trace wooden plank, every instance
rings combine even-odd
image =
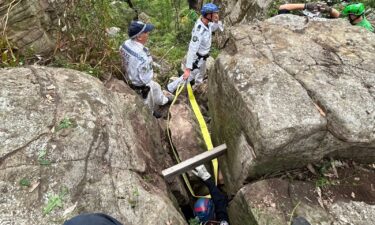
[[[205,163],[206,162],[218,157],[222,155],[226,152],[227,147],[225,143],[221,145],[216,147],[209,151],[202,153],[184,161],[183,161],[176,165],[166,169],[162,171],[162,175],[167,179],[172,177],[183,173],[193,169],[194,168]]]

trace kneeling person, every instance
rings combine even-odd
[[[132,21],[128,30],[129,39],[124,42],[120,47],[120,52],[122,60],[122,67],[127,76],[127,79],[131,88],[133,89],[145,99],[145,103],[149,106],[155,117],[160,117],[155,110],[156,106],[164,105],[171,102],[173,98],[173,95],[165,95],[161,89],[161,86],[156,82],[152,80],[154,75],[152,65],[153,61],[149,49],[144,46],[148,39],[149,33],[155,27],[151,24],[146,24],[140,21]]]

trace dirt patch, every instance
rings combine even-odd
[[[356,166],[355,168],[345,168],[338,170],[339,177],[336,184],[328,186],[324,192],[325,197],[333,199],[334,202],[339,201],[350,201],[348,200],[357,201],[361,201],[370,204],[375,205],[375,170],[372,170],[368,167],[360,167]]]

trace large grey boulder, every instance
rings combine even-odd
[[[170,107],[170,118],[169,127],[172,141],[177,153],[182,161],[186,160],[207,150],[207,149],[202,136],[199,125],[196,119],[187,96],[187,91],[185,90],[179,95],[177,103]]]
[[[354,224],[362,225],[375,223],[375,207],[371,201],[372,196],[370,192],[367,193],[368,198],[367,202],[363,201],[356,201],[350,196],[344,200],[328,199],[323,195],[329,195],[333,196],[338,195],[339,189],[345,189],[346,185],[340,185],[336,188],[329,188],[325,189],[325,193],[312,184],[307,182],[297,181],[287,182],[289,181],[278,179],[268,179],[249,184],[240,189],[230,204],[228,210],[230,218],[231,224],[236,225],[289,225],[293,218],[298,217],[302,217],[314,225],[337,225]],[[353,191],[358,189],[357,194],[365,190],[353,186]]]
[[[113,216],[125,224],[187,224],[170,199],[166,185],[160,174],[161,170],[169,166],[171,161],[162,146],[160,129],[156,121],[137,95],[125,85],[123,93],[109,91],[99,80],[83,73],[72,70],[40,67],[1,69],[0,72],[0,193],[0,224],[18,224],[22,225],[35,224],[61,224],[67,218],[82,212],[103,212]],[[57,204],[60,200],[63,205],[48,210],[46,206],[51,206],[52,200]],[[112,85],[112,90],[117,87]]]
[[[219,55],[214,68],[209,71],[209,105],[213,120],[213,132],[216,142],[227,142],[228,152],[222,163],[227,184],[231,192],[236,192],[244,182],[268,173],[302,166],[328,155],[340,158],[348,158],[364,162],[373,162],[375,158],[375,66],[373,62],[375,55],[375,35],[360,27],[352,26],[345,20],[340,19],[321,21],[309,21],[303,17],[288,15],[282,15],[251,25],[240,25],[232,28],[231,36],[225,51]]]
[[[266,18],[268,9],[273,0],[219,0],[217,2],[220,7],[224,9],[221,12],[222,17],[225,17],[225,24],[230,26],[235,24],[244,23],[255,20],[260,20]]]

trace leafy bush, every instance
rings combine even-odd
[[[124,39],[127,26],[135,14],[125,2],[115,2],[108,0],[69,0],[65,6],[65,16],[61,21],[61,30],[58,41],[53,66],[62,66],[88,72],[93,75],[99,77],[104,73],[117,74],[121,72],[120,65],[120,59],[118,53],[118,47]],[[109,37],[107,30],[111,27],[119,27],[122,31],[113,37]]]
[[[169,66],[169,74],[162,74],[162,80],[166,80],[170,75],[175,74],[180,65],[182,59],[186,53],[191,36],[191,31],[195,22],[199,17],[198,13],[188,8],[188,1],[184,0],[131,0],[131,9],[127,1],[99,0],[67,0],[56,8],[58,17],[57,42],[55,50],[52,57],[42,62],[44,63],[53,66],[70,68],[87,72],[93,76],[100,77],[104,74],[111,74],[118,77],[122,77],[121,64],[121,60],[118,51],[119,46],[128,38],[127,33],[127,27],[131,20],[138,16],[146,22],[152,22],[155,26],[155,30],[151,33],[148,45],[157,63],[161,61]],[[6,36],[0,38],[1,60],[1,67],[22,65],[24,63],[34,63],[26,58],[28,57],[18,55],[13,51],[16,47],[7,42]],[[109,35],[107,31],[112,27],[117,27],[121,29],[116,35]]]
[[[17,66],[18,64],[18,58],[14,52],[13,51],[14,47],[9,42],[5,36],[4,36],[0,38],[0,42],[1,60],[0,68],[8,66]]]
[[[30,180],[26,178],[22,178],[19,182],[20,186],[25,187],[30,187],[31,184]]]
[[[147,45],[156,59],[161,59],[172,67],[171,74],[175,74],[175,70],[179,67],[181,60],[186,53],[188,44],[190,40],[191,30],[195,21],[199,16],[194,10],[188,10],[187,1],[183,0],[132,0],[133,9],[125,2],[105,0],[71,0],[66,3],[65,11],[66,17],[62,18],[60,27],[63,31],[60,32],[56,53],[52,64],[52,66],[65,67],[87,72],[94,76],[99,77],[105,73],[113,74],[121,78],[121,60],[118,53],[118,49],[122,42],[127,39],[127,27],[131,20],[136,17],[136,12],[139,14],[145,14],[146,19],[142,18],[145,22],[150,22],[155,25],[155,29],[150,36],[149,42]],[[109,37],[106,30],[111,27],[118,27],[122,30],[114,37]],[[167,73],[166,77],[171,76]]]

